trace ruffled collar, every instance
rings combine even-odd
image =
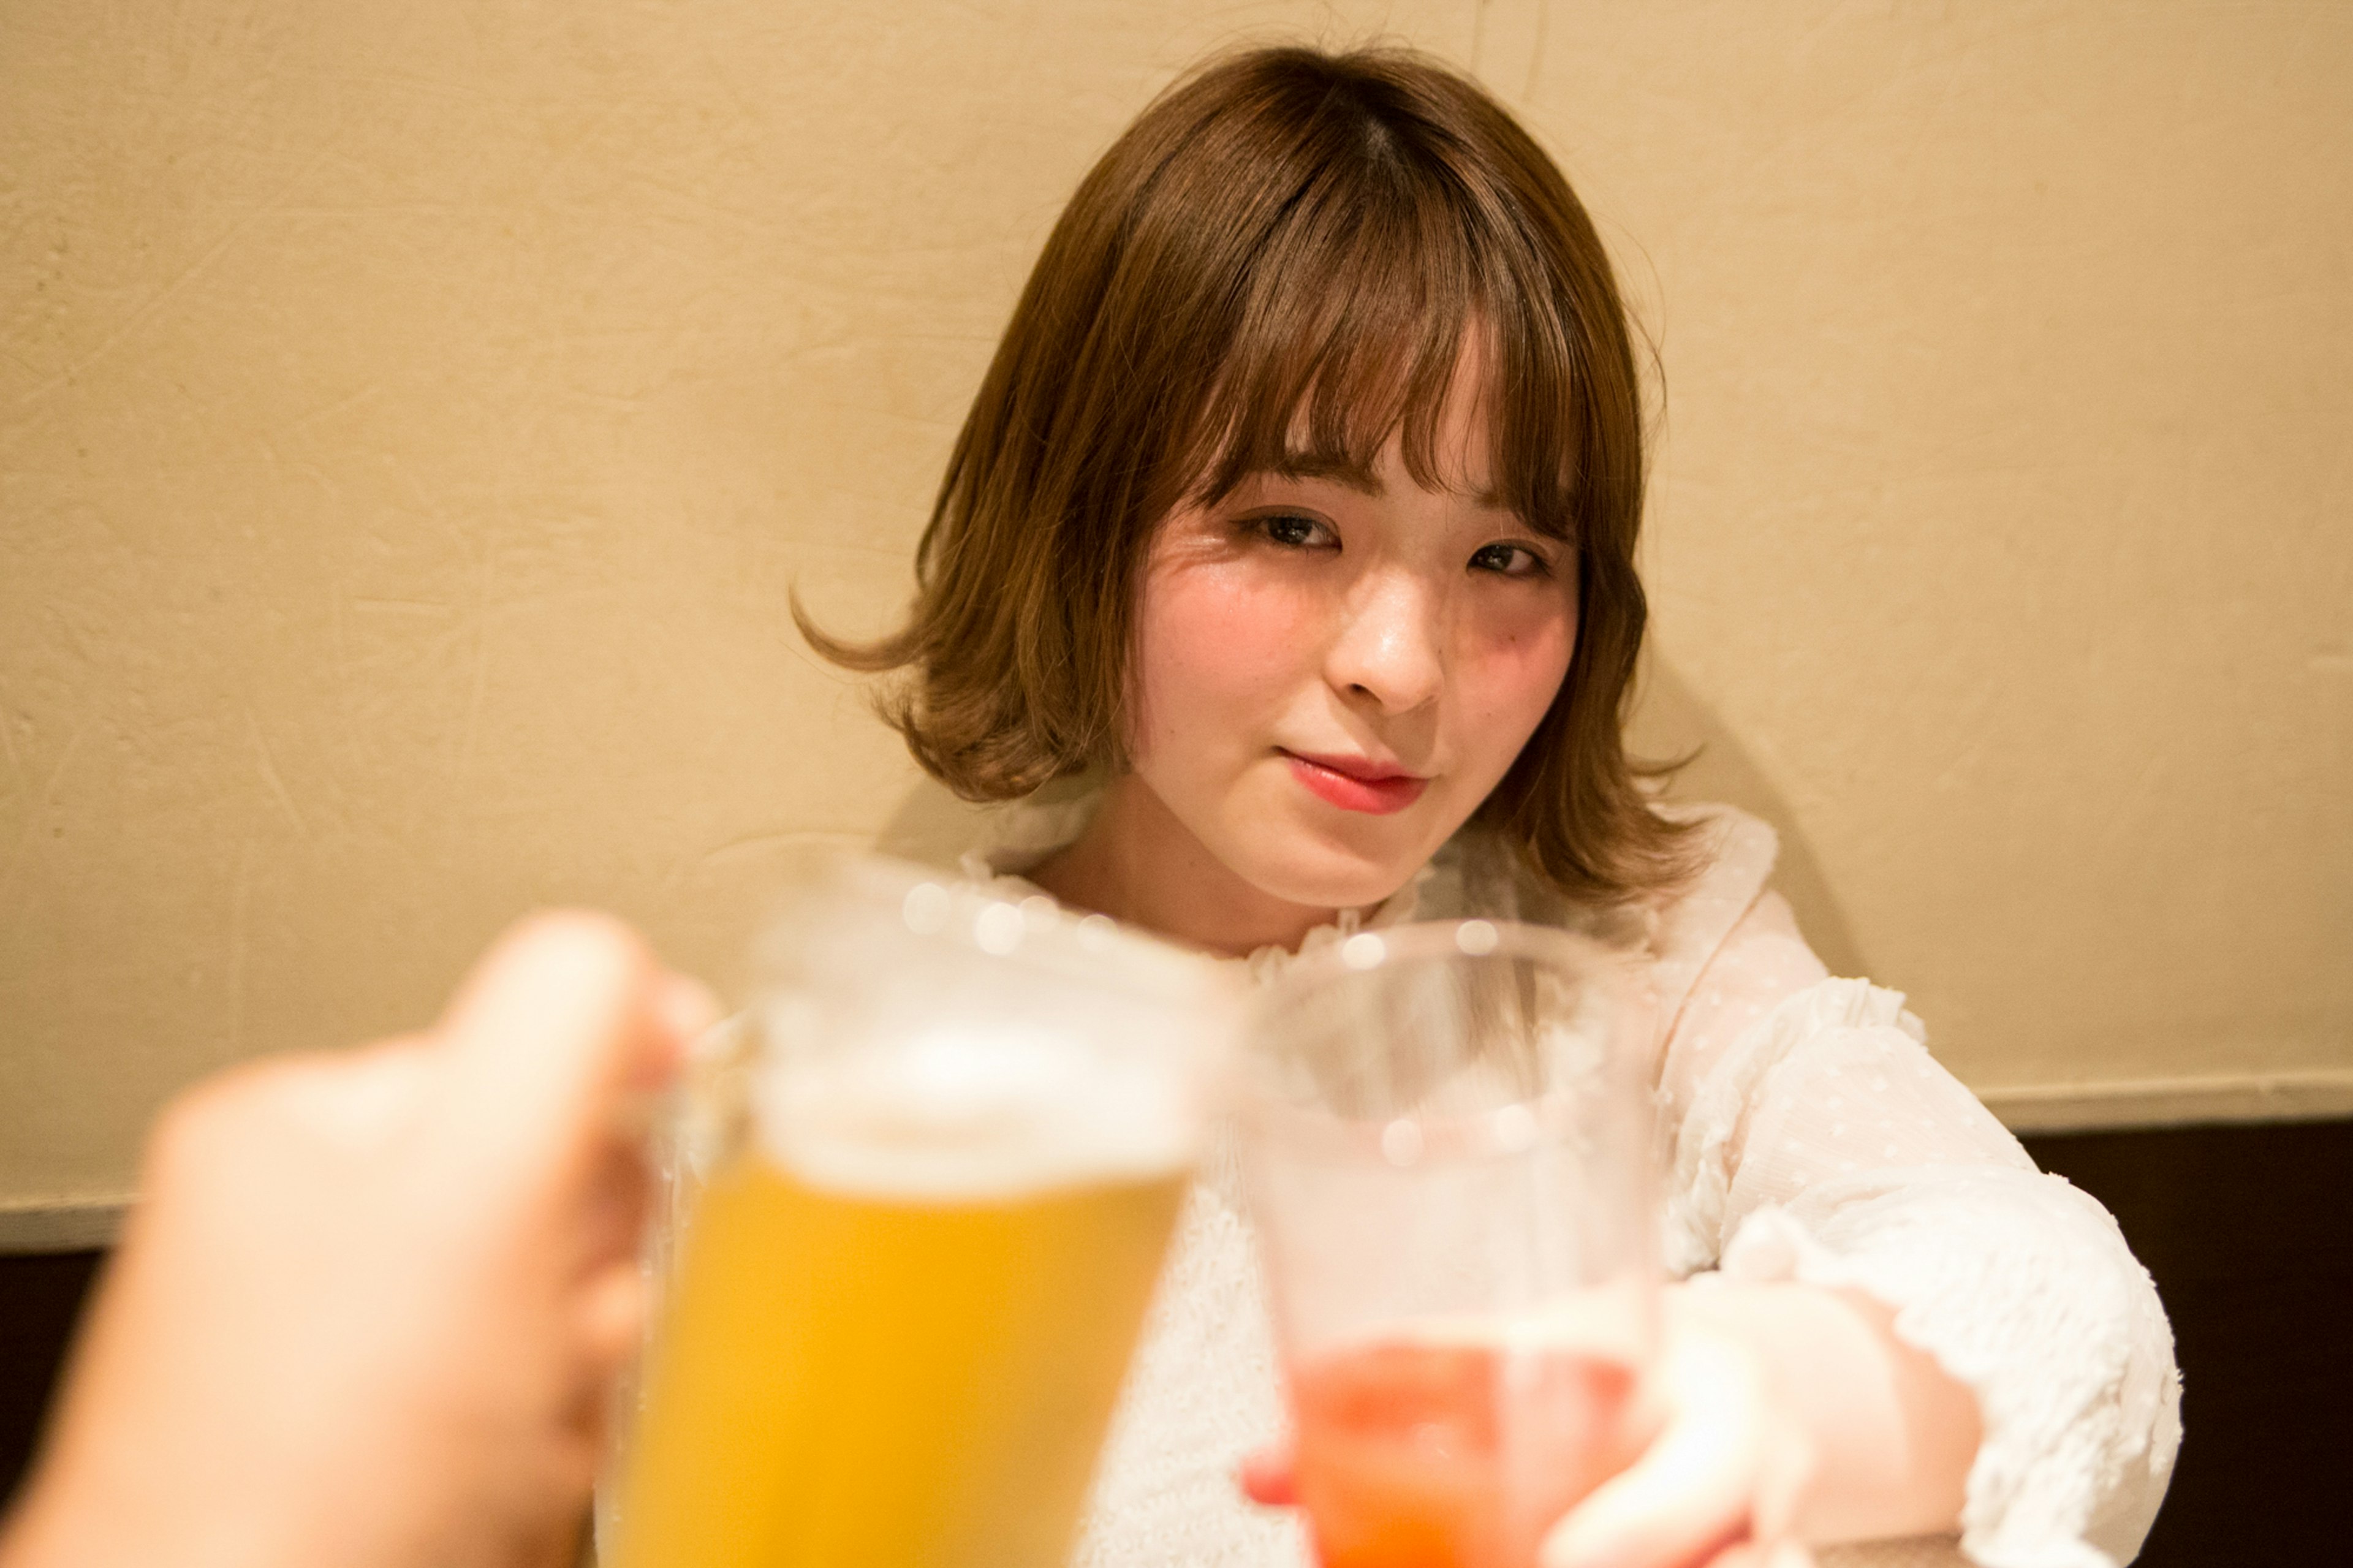
[[[1052,897],[1028,879],[1028,873],[1079,837],[1100,803],[1100,791],[1092,791],[1075,798],[1057,800],[1025,799],[999,808],[989,815],[989,829],[981,844],[960,857],[958,869],[967,879],[1001,889],[1008,898]],[[1244,964],[1253,980],[1269,983],[1299,958],[1340,942],[1361,931],[1384,929],[1411,921],[1426,904],[1432,883],[1451,874],[1452,846],[1450,842],[1401,889],[1368,910],[1342,910],[1333,921],[1312,928],[1293,952],[1270,943],[1241,958],[1218,961]]]

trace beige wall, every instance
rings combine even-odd
[[[773,868],[806,840],[938,836],[943,812],[849,688],[797,646],[781,609],[788,584],[848,625],[888,620],[943,452],[1038,243],[1085,163],[1161,83],[1208,47],[1271,31],[1345,40],[1386,30],[1477,68],[1563,158],[1616,247],[1662,345],[1669,396],[1650,547],[1661,630],[1645,736],[1711,746],[1693,782],[1766,810],[1790,838],[1789,884],[1832,961],[1912,990],[1947,1062],[1989,1089],[2353,1070],[2353,12],[2335,4],[1401,4],[513,5],[16,0],[0,32],[0,1204],[123,1188],[142,1121],[171,1089],[230,1058],[414,1024],[484,937],[526,904],[586,899],[638,919],[680,959],[726,979]]]

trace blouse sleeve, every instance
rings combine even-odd
[[[1895,1331],[1976,1392],[1985,1433],[1968,1483],[1961,1548],[1983,1568],[2104,1568],[2131,1560],[2164,1495],[2179,1441],[2179,1382],[2168,1326],[2152,1284],[2104,1208],[2060,1178],[2041,1173],[2014,1137],[1926,1052],[1924,1029],[1895,992],[1831,977],[1800,939],[1785,901],[1767,892],[1747,905],[1681,995],[1661,1062],[1659,1095],[1672,1153],[1666,1244],[1680,1273],[1716,1265],[1727,1278],[1861,1289],[1895,1310]]]

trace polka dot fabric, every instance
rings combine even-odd
[[[1770,828],[1729,808],[1662,807],[1695,824],[1708,868],[1678,896],[1632,911],[1585,910],[1529,884],[1495,843],[1466,831],[1406,889],[1367,915],[1312,933],[1302,951],[1405,921],[1475,915],[1535,921],[1585,931],[1626,955],[1651,1025],[1657,1100],[1667,1162],[1662,1249],[1674,1275],[1799,1280],[1866,1291],[1896,1310],[1896,1329],[1977,1392],[1987,1432],[1971,1473],[1961,1538],[1825,1548],[1822,1568],[1902,1568],[1969,1561],[1989,1568],[2101,1568],[2130,1559],[2161,1500],[2179,1440],[2179,1386],[2169,1331],[2152,1286],[2103,1209],[2061,1180],[2039,1173],[2014,1138],[1933,1058],[1900,993],[1828,974],[1767,882],[1778,852]],[[1281,1402],[1264,1297],[1240,1184],[1229,1150],[1209,1159],[1185,1216],[1101,1467],[1077,1562],[1083,1568],[1304,1564],[1306,1549],[1295,1525],[1241,1502],[1231,1478],[1242,1456],[1280,1436]],[[966,873],[1035,893],[1016,873],[1078,834],[1090,803],[1002,816],[997,850],[966,858]],[[1256,979],[1281,973],[1291,955],[1269,949],[1245,961]]]

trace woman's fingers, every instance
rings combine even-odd
[[[1709,1563],[1729,1550],[1770,1550],[1780,1521],[1758,1518],[1760,1483],[1776,1462],[1769,1406],[1758,1367],[1740,1347],[1705,1333],[1680,1335],[1660,1369],[1669,1415],[1658,1437],[1632,1466],[1599,1488],[1562,1519],[1546,1539],[1539,1557],[1544,1568],[1681,1568]]]
[[[1803,1546],[1794,1542],[1784,1542],[1767,1548],[1750,1541],[1728,1548],[1708,1560],[1704,1568],[1815,1568],[1813,1557]]]
[[[1293,1456],[1288,1447],[1259,1450],[1243,1458],[1238,1477],[1241,1490],[1251,1501],[1265,1506],[1292,1507],[1297,1503]]]

